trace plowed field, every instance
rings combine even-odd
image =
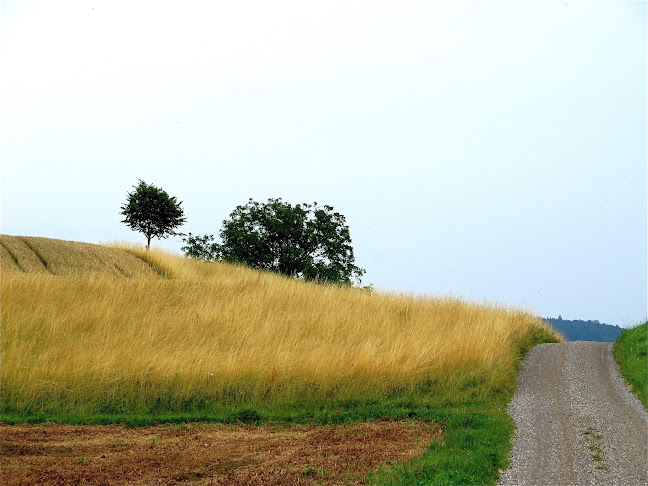
[[[161,484],[220,485],[361,484],[369,471],[389,462],[400,462],[421,454],[428,444],[442,435],[440,429],[431,423],[382,421],[341,426],[288,426],[277,424],[257,426],[210,424],[190,425],[166,425],[132,428],[117,426],[24,425],[16,426],[0,426],[0,455],[2,462],[0,481],[3,485],[61,485],[76,484],[99,485],[156,485]]]

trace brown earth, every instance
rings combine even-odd
[[[440,427],[428,422],[404,422],[380,421],[339,426],[289,426],[278,424],[256,426],[209,424],[166,425],[129,428],[117,425],[107,426],[34,425],[0,426],[0,483],[4,485],[161,485],[313,485],[361,484],[369,472],[384,464],[404,461],[421,454],[430,442],[441,437]]]

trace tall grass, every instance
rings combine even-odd
[[[512,391],[515,382],[516,359],[525,340],[534,332],[556,337],[538,318],[519,310],[487,305],[477,305],[450,298],[428,298],[367,292],[357,289],[307,283],[238,266],[191,260],[160,251],[129,248],[129,252],[154,270],[150,275],[139,270],[128,277],[74,270],[74,257],[66,263],[64,278],[50,273],[2,272],[1,390],[3,411],[15,413],[100,413],[183,412],[252,403],[342,399],[444,393],[450,390],[464,390],[469,396]],[[47,240],[39,242],[41,258],[48,259]]]

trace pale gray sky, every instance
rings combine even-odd
[[[539,314],[628,325],[646,318],[647,274],[647,2],[516,1],[512,2],[410,1],[135,1],[0,1],[0,145],[3,233],[97,242],[145,239],[120,223],[119,207],[139,178],[159,186],[181,199],[189,221],[181,230],[214,235],[236,205],[277,196],[292,203],[315,201],[331,205],[347,216],[358,264],[368,270],[363,282],[381,289],[440,295],[521,306]],[[173,237],[158,244],[178,252],[182,242]]]

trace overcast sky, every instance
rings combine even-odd
[[[1,231],[7,234],[49,237],[97,243],[117,240],[146,241],[120,222],[119,208],[140,178],[181,199],[189,222],[180,230],[215,234],[236,205],[277,196],[291,203],[314,202],[331,205],[347,217],[358,265],[368,270],[362,282],[380,289],[467,298],[522,307],[544,316],[587,319],[626,326],[647,318],[647,2],[516,1],[512,2],[352,1],[124,1],[34,2],[0,0],[0,93]],[[158,245],[178,252],[182,242],[172,237]]]

